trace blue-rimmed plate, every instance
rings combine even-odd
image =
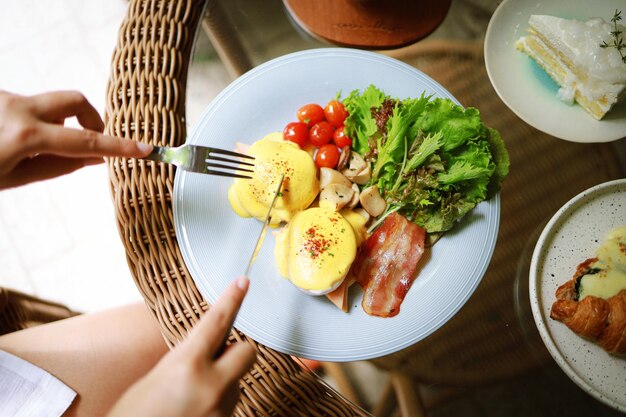
[[[557,96],[558,87],[544,71],[529,57],[515,48],[515,42],[527,33],[529,17],[533,14],[543,14],[572,19],[586,20],[596,17],[601,17],[607,21],[612,17],[615,10],[626,9],[624,0],[555,0],[533,1],[504,0],[495,11],[489,23],[484,43],[485,61],[487,72],[494,89],[506,105],[524,121],[539,130],[558,138],[576,142],[608,142],[626,137],[626,102],[621,103],[609,112],[602,121],[597,121],[577,104],[569,105],[561,101]]]
[[[350,309],[348,313],[341,312],[325,298],[306,295],[280,276],[274,261],[274,235],[268,234],[250,275],[250,290],[234,325],[248,336],[273,349],[302,357],[327,361],[349,361],[373,358],[393,353],[425,338],[449,320],[469,298],[482,278],[495,247],[500,211],[499,196],[487,202],[483,202],[451,232],[446,234],[422,259],[424,266],[405,299],[397,316],[387,319],[368,316],[361,308],[361,290],[357,284],[350,289]],[[457,101],[445,89],[423,73],[404,63],[377,53],[339,48],[303,51],[278,58],[257,67],[230,84],[204,111],[190,138],[189,143],[208,145],[229,149],[234,148],[236,142],[252,143],[268,133],[281,130],[289,122],[295,120],[295,111],[305,103],[325,103],[341,92],[345,95],[355,89],[363,89],[372,83],[388,94],[399,98],[416,97],[424,92]],[[227,199],[227,191],[233,180],[178,171],[175,181],[173,206],[175,226],[183,257],[198,288],[209,302],[214,302],[233,278],[243,273],[262,224],[256,220],[239,218],[232,210]]]

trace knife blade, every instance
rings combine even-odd
[[[257,239],[254,249],[247,266],[244,275],[248,276],[251,268],[255,261],[264,240],[267,229],[271,221],[271,212],[280,193],[285,174],[282,174],[276,190],[273,195],[271,202],[260,233]],[[222,342],[212,357],[215,359],[219,358],[225,350],[228,339],[234,323],[234,318],[233,321],[229,326],[225,334]]]
[[[284,178],[284,174],[282,174],[278,183],[277,189],[275,191],[271,202],[269,206],[267,214],[265,218],[264,223],[256,242],[255,246],[244,273],[245,276],[248,276],[252,266],[254,263],[260,250],[266,234],[269,225],[271,221],[271,213],[276,201],[278,196],[279,196]]]

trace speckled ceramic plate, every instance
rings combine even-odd
[[[550,309],[554,301],[557,288],[572,277],[578,264],[588,258],[595,256],[595,251],[610,230],[626,225],[626,178],[601,184],[579,194],[562,207],[547,224],[541,235],[535,248],[531,262],[529,288],[531,305],[535,321],[543,341],[557,363],[570,378],[583,389],[601,401],[621,411],[626,411],[626,359],[607,354],[602,348],[578,336],[561,323],[550,318]]]
[[[515,41],[527,33],[529,16],[533,14],[543,14],[585,20],[595,17],[601,17],[608,21],[616,9],[626,10],[624,0],[540,0],[532,1],[504,0],[495,11],[488,26],[484,44],[486,68],[492,85],[505,104],[525,122],[542,131],[558,138],[576,142],[607,142],[616,140],[626,136],[626,101],[617,106],[601,121],[596,120],[578,105],[567,105],[557,97],[558,86],[533,60],[515,48]]]
[[[430,250],[422,261],[423,267],[402,304],[400,313],[391,319],[368,316],[361,307],[362,290],[355,284],[349,291],[349,313],[343,313],[325,298],[307,295],[279,275],[273,255],[275,239],[272,233],[268,233],[250,274],[251,286],[235,323],[237,328],[260,343],[282,352],[302,357],[327,361],[349,361],[367,359],[390,354],[422,340],[447,322],[464,304],[478,285],[490,261],[498,232],[500,201],[497,196],[480,204]],[[415,68],[379,53],[342,48],[325,48],[298,52],[283,56],[258,66],[233,82],[205,109],[188,142],[231,149],[237,141],[251,143],[271,132],[279,131],[289,122],[294,120],[296,110],[305,103],[325,103],[341,91],[344,97],[355,89],[363,89],[372,83],[395,98],[418,97],[424,92],[456,101],[449,91]],[[210,302],[214,302],[234,277],[242,274],[255,245],[262,223],[254,219],[240,218],[232,211],[226,194],[233,179],[180,172],[175,177],[173,205],[176,231],[185,262],[200,292]]]

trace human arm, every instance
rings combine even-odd
[[[72,172],[84,166],[101,163],[104,156],[117,157],[144,157],[152,150],[151,145],[102,134],[104,127],[103,121],[96,110],[81,93],[70,91],[61,91],[29,96],[22,96],[0,91],[0,190],[22,185],[27,183],[51,178]],[[70,117],[76,117],[83,129],[64,127],[64,120]]]
[[[247,278],[241,277],[233,282],[218,301],[202,318],[183,342],[165,356],[146,376],[130,387],[110,412],[109,417],[121,417],[143,415],[149,415],[155,417],[192,417],[199,416],[222,417],[231,415],[239,397],[238,381],[250,368],[255,360],[255,351],[250,345],[241,343],[231,345],[218,358],[212,358],[219,350],[246,293],[249,282]]]

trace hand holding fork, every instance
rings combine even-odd
[[[144,159],[172,164],[185,171],[240,178],[252,178],[240,172],[245,172],[252,173],[254,170],[245,167],[254,167],[253,162],[246,162],[254,160],[254,157],[232,151],[209,147],[186,144],[175,148],[154,146],[152,152],[143,158]],[[244,159],[243,161],[232,158],[239,158]]]

